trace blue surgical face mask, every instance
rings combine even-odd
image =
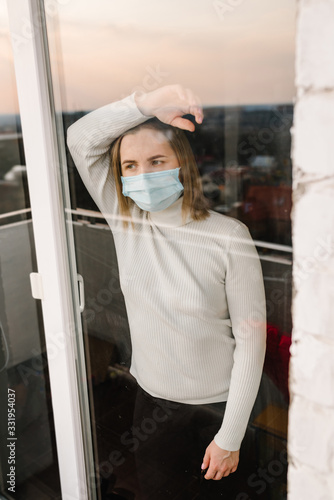
[[[184,189],[182,184],[179,179],[179,168],[169,170],[140,174],[135,176],[121,177],[123,187],[122,190],[123,195],[129,197],[143,210],[151,212],[156,212],[167,208],[179,198]]]

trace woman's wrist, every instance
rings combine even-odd
[[[140,92],[136,91],[134,95],[134,99],[138,109],[144,116],[154,116],[151,109],[148,104],[148,94],[143,92],[138,93]]]

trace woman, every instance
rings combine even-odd
[[[266,345],[264,287],[259,259],[248,230],[241,222],[207,209],[201,190],[199,176],[191,150],[182,130],[194,131],[195,126],[183,116],[191,113],[199,125],[203,120],[203,112],[198,100],[191,91],[172,84],[140,96],[135,94],[89,113],[68,129],[68,144],[75,163],[87,188],[106,219],[113,233],[118,260],[121,286],[127,309],[133,351],[130,371],[137,380],[142,392],[138,409],[147,403],[176,405],[168,414],[166,407],[164,415],[189,415],[189,411],[220,409],[220,423],[203,450],[202,468],[206,479],[218,481],[237,470],[240,448],[260,383]],[[188,454],[179,452],[183,459]],[[176,416],[174,422],[180,422],[180,418]]]

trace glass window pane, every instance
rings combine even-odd
[[[193,133],[187,133],[209,208],[216,213],[243,222],[249,229],[259,255],[266,294],[267,325],[266,329],[267,349],[258,395],[251,408],[238,471],[226,482],[239,498],[286,498],[286,458],[289,348],[291,335],[291,166],[290,155],[294,89],[294,67],[295,3],[290,1],[219,2],[177,1],[161,3],[150,1],[94,2],[73,0],[59,7],[59,25],[49,16],[49,35],[61,49],[60,54],[50,53],[62,85],[62,107],[65,130],[90,111],[124,98],[136,91],[137,96],[174,83],[191,90],[200,98],[204,111],[204,121]],[[152,365],[152,352],[133,335],[137,328],[132,322],[135,313],[127,301],[130,294],[137,296],[139,308],[145,294],[145,282],[157,288],[157,299],[167,277],[156,263],[167,259],[171,276],[179,264],[173,251],[166,255],[157,254],[143,282],[139,283],[135,267],[123,268],[125,248],[120,252],[118,231],[113,233],[101,213],[93,181],[86,181],[91,197],[80,177],[70,152],[67,156],[78,270],[84,279],[86,304],[83,323],[92,410],[96,469],[99,473],[99,488],[103,495],[116,494],[129,498],[148,488],[152,497],[195,498],[203,487],[200,481],[200,463],[192,463],[195,472],[182,481],[176,474],[167,474],[163,464],[176,451],[182,457],[182,446],[170,429],[169,438],[163,437],[166,454],[159,454],[158,445],[151,446],[163,425],[163,416],[169,413],[167,406],[160,414],[156,406],[144,415],[145,400],[140,390],[140,377],[134,378],[133,361],[137,355],[134,349],[144,349],[148,367]],[[201,423],[205,424],[211,411],[220,412],[221,408],[203,407],[190,417],[189,432],[195,435]],[[101,122],[81,122],[87,143],[98,137],[106,123],[101,114]],[[180,351],[170,357],[170,378],[181,372]],[[209,308],[208,295],[204,295],[205,311],[197,310],[190,315],[202,321]],[[154,299],[141,310],[142,317],[157,313]],[[165,308],[172,319],[178,316],[169,305],[177,292],[175,287]],[[178,380],[181,392],[191,371],[185,370]],[[179,302],[179,309],[186,315],[187,294]],[[100,151],[94,151],[96,163],[107,146],[100,144]],[[189,262],[192,253],[185,250],[185,262]],[[180,401],[175,392],[170,395],[170,401]],[[207,431],[207,446],[215,434]],[[133,256],[143,263],[144,253]],[[221,403],[225,400],[221,394],[214,402]],[[204,379],[210,371],[208,365],[203,372]],[[203,267],[208,256],[203,250]],[[157,373],[151,372],[152,386]],[[212,304],[212,315],[218,312]]]
[[[60,487],[51,398],[43,325],[40,303],[32,298],[30,285],[29,274],[37,271],[32,223],[23,144],[16,90],[12,50],[8,28],[8,22],[5,1],[0,3],[0,26],[2,41],[0,48],[0,92],[2,97],[0,107],[0,369],[1,413],[0,421],[1,437],[0,494],[2,498],[12,498],[24,500],[34,499],[60,498]]]

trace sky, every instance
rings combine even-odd
[[[267,104],[293,101],[295,93],[294,84],[295,23],[296,5],[294,0],[164,0],[52,0],[58,4],[58,16],[52,8],[47,9],[49,35],[51,42],[53,64],[61,76],[63,105],[64,110],[92,109],[123,97],[137,89],[148,91],[163,85],[178,83],[193,90],[205,105]],[[6,25],[5,0],[0,0],[0,113],[9,112],[14,108],[12,55]]]

